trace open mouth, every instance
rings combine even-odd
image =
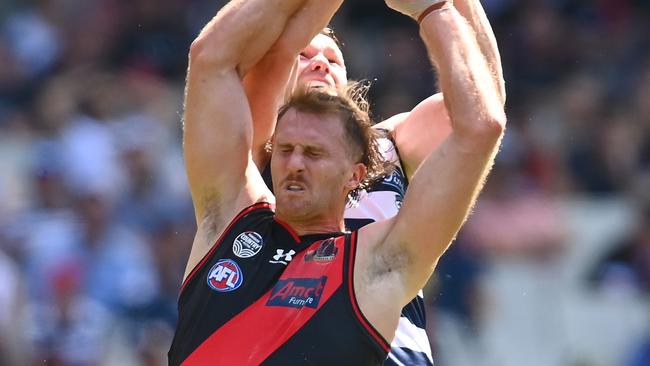
[[[302,184],[295,182],[289,182],[285,184],[285,190],[289,192],[302,192],[305,190],[305,186]]]
[[[296,185],[290,185],[285,189],[291,192],[300,192],[304,191],[304,188],[300,186]]]

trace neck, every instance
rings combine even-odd
[[[332,218],[328,219],[319,219],[303,220],[287,218],[277,215],[278,219],[287,223],[298,236],[313,234],[336,232],[343,232],[345,229],[343,218],[335,219]]]

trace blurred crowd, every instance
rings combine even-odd
[[[164,365],[176,318],[176,298],[196,225],[185,178],[181,146],[183,86],[189,44],[225,0],[6,0],[0,3],[0,365]],[[650,0],[483,0],[500,46],[507,87],[509,126],[497,164],[472,217],[438,267],[427,293],[433,354],[439,365],[595,365],[650,366],[650,15]],[[355,0],[346,2],[332,24],[343,44],[350,77],[371,81],[371,105],[376,121],[407,110],[436,91],[435,77],[413,21],[388,10],[380,0]],[[593,326],[587,314],[597,301],[625,308],[628,315],[638,306],[640,315],[599,329],[610,340],[602,345],[582,345],[593,328],[568,324],[578,319]]]

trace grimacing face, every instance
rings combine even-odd
[[[278,122],[274,136],[271,160],[271,168],[277,213],[284,218],[294,221],[311,220],[342,215],[348,192],[358,186],[365,173],[365,165],[356,163],[350,149],[345,144],[347,140],[344,136],[344,127],[339,118],[332,115],[318,115],[300,112],[290,108]]]
[[[326,35],[318,34],[300,54],[299,58],[297,74],[297,84],[311,87],[328,86],[332,87],[337,86],[342,86],[347,84],[347,72],[342,53],[334,40]]]

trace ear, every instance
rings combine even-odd
[[[367,171],[367,167],[361,163],[357,163],[353,165],[351,174],[346,184],[346,188],[350,191],[356,189],[361,183],[365,178]]]

